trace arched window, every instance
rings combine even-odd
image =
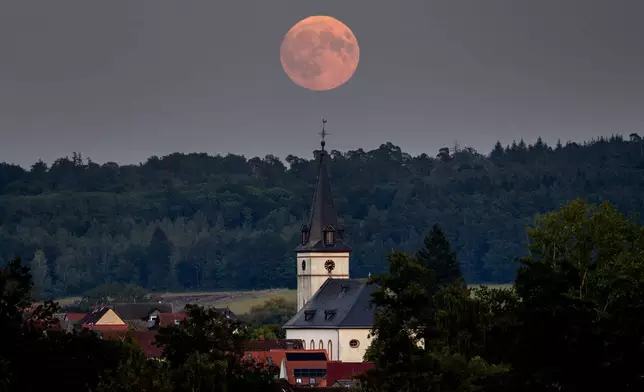
[[[321,351],[323,348],[323,342],[321,339],[319,342],[319,347],[318,347]]]
[[[333,360],[332,343],[331,339],[330,341],[329,339],[327,346],[328,359],[331,360]]]
[[[310,343],[310,349],[313,350],[315,349],[315,344],[314,340],[311,340]]]
[[[305,340],[302,340],[303,348],[304,349],[306,349],[306,344]]]

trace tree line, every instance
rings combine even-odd
[[[33,281],[29,269],[16,259],[0,270],[0,383],[0,391],[37,391],[57,389],[73,392],[122,392],[253,391],[269,391],[279,370],[276,366],[257,362],[244,356],[245,343],[257,333],[250,325],[229,318],[215,310],[193,305],[186,305],[187,318],[178,326],[161,327],[156,335],[155,344],[163,350],[162,360],[148,359],[135,341],[129,335],[122,339],[104,339],[93,331],[85,330],[68,333],[55,328],[57,319],[53,316],[59,309],[58,304],[50,301],[35,307],[31,299]]]
[[[177,154],[151,158],[139,165],[98,164],[77,154],[48,164],[38,161],[28,169],[0,163],[0,264],[19,256],[29,262],[36,286],[43,298],[82,293],[102,283],[136,284],[152,290],[258,289],[296,286],[294,249],[313,194],[317,165],[316,160],[288,156],[285,163],[273,156],[249,159],[237,155]],[[644,157],[641,138],[633,134],[628,140],[618,135],[579,144],[571,142],[549,146],[540,140],[530,146],[522,141],[503,147],[499,142],[487,156],[467,147],[444,148],[435,154],[410,155],[389,142],[373,150],[331,151],[329,168],[334,197],[352,247],[351,274],[358,277],[385,272],[387,265],[386,255],[393,250],[410,252],[422,245],[425,227],[439,221],[458,254],[464,278],[471,283],[512,282],[519,266],[517,259],[525,255],[525,228],[536,214],[547,212],[579,196],[596,203],[609,198],[623,212],[638,213],[643,210],[644,180]]]
[[[377,366],[360,377],[363,392],[488,391],[492,392],[529,391],[600,391],[605,390],[636,391],[644,389],[644,373],[640,359],[644,353],[644,332],[641,327],[644,307],[644,227],[621,213],[607,202],[597,205],[576,199],[557,211],[540,216],[528,231],[529,252],[522,260],[513,287],[509,289],[468,289],[463,281],[457,258],[443,232],[436,226],[427,238],[423,249],[414,254],[399,252],[389,255],[389,271],[372,279],[381,286],[374,294],[374,303],[379,309],[373,331],[375,338],[366,355]]]
[[[457,255],[442,229],[435,224],[418,252],[390,252],[386,272],[373,276],[369,283],[379,285],[371,298],[377,314],[372,333],[374,338],[364,358],[376,366],[358,377],[355,392],[515,392],[572,392],[592,390],[640,391],[644,386],[644,372],[639,361],[644,353],[644,333],[640,325],[644,315],[644,227],[605,201],[599,205],[576,199],[556,211],[539,216],[527,231],[529,242],[528,252],[522,260],[512,289],[466,288]],[[271,390],[278,368],[244,359],[243,348],[252,331],[240,322],[230,320],[213,310],[188,305],[187,318],[180,325],[161,328],[156,342],[163,350],[163,361],[148,360],[131,341],[100,340],[92,332],[43,332],[43,328],[52,324],[57,305],[47,301],[25,319],[23,310],[31,305],[32,279],[28,268],[16,260],[0,271],[0,391],[34,391],[58,387],[67,391],[170,392],[199,391],[223,392]],[[279,301],[263,309],[280,305]]]

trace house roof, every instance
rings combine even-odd
[[[157,358],[162,356],[162,349],[155,346],[156,335],[156,331],[116,331],[111,330],[109,331],[100,331],[100,336],[106,340],[124,341],[129,336],[131,336],[135,344],[140,347],[146,357],[151,358]]]
[[[245,347],[245,351],[255,351],[253,352],[266,351],[280,349],[286,350],[287,349],[303,349],[303,342],[299,339],[284,339],[268,340],[261,339],[257,340],[251,340],[246,342]]]
[[[163,350],[155,345],[156,337],[156,331],[133,331],[131,333],[135,341],[144,353],[146,357],[151,358],[158,358],[162,356]]]
[[[163,327],[174,325],[175,325],[175,321],[180,321],[185,319],[187,314],[183,313],[160,313],[159,316],[159,321],[158,326]]]
[[[223,314],[228,318],[232,320],[237,320],[237,317],[235,313],[231,311],[228,307],[224,307],[226,308],[214,308],[216,311]]]
[[[151,313],[157,310],[161,313],[172,313],[173,311],[172,305],[167,303],[123,303],[119,304],[113,304],[108,307],[112,308],[123,320],[138,320],[147,319]]]
[[[329,278],[320,288],[307,304],[298,311],[296,315],[282,327],[286,329],[295,329],[346,328],[371,328],[374,322],[376,309],[371,303],[371,294],[377,289],[377,285],[368,285],[367,280],[359,279],[333,279]]]
[[[364,373],[375,366],[370,362],[351,362],[329,361],[327,365],[327,382],[329,386],[333,385],[337,381],[346,381],[351,382],[356,375]]]
[[[342,380],[337,380],[330,385],[330,387],[337,388],[350,388],[355,386],[355,380],[351,379],[340,379]],[[327,381],[329,383],[328,378]]]
[[[324,139],[321,144],[322,148],[319,155],[319,161],[317,179],[312,204],[310,210],[310,216],[307,225],[303,226],[302,230],[306,235],[306,241],[297,247],[295,251],[350,251],[351,249],[343,240],[342,229],[339,224],[336,210],[334,205],[328,173],[326,165],[327,155],[324,147],[325,145]],[[324,230],[331,230],[336,232],[333,244],[324,244]]]
[[[66,313],[65,315],[65,319],[70,322],[77,322],[82,320],[87,314],[85,313]]]
[[[346,389],[341,387],[315,387],[314,390],[316,392],[346,392]],[[310,392],[312,388],[309,386],[294,386],[293,389],[294,392]]]
[[[126,330],[101,330],[97,331],[99,332],[98,336],[105,340],[124,341],[128,335],[128,331]]]
[[[101,308],[96,308],[94,309],[90,312],[85,315],[80,321],[81,324],[86,325],[93,325],[97,323],[110,309],[111,308],[105,307],[99,307]]]

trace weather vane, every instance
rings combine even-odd
[[[325,125],[327,122],[327,120],[326,119],[322,119],[322,131],[318,134],[322,137],[322,141],[325,141],[325,137],[330,134],[328,134],[325,129]]]
[[[322,139],[321,143],[322,149],[324,152],[325,140],[326,136],[330,135],[329,134],[325,129],[325,125],[327,122],[327,120],[326,119],[322,119],[322,131],[318,134],[320,135]]]

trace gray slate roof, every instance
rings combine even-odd
[[[368,285],[365,279],[333,279],[329,278],[320,288],[307,304],[290,320],[282,327],[286,329],[359,328],[371,328],[374,322],[376,309],[371,303],[371,293],[377,289],[377,285]]]
[[[338,217],[334,203],[326,164],[327,154],[322,143],[322,149],[319,156],[319,164],[315,190],[311,207],[309,220],[305,231],[307,234],[306,242],[299,245],[296,249],[296,251],[336,252],[341,251],[351,251],[351,248],[344,242],[342,226],[339,224]],[[331,244],[324,244],[324,230],[329,230],[334,231],[334,242]]]

